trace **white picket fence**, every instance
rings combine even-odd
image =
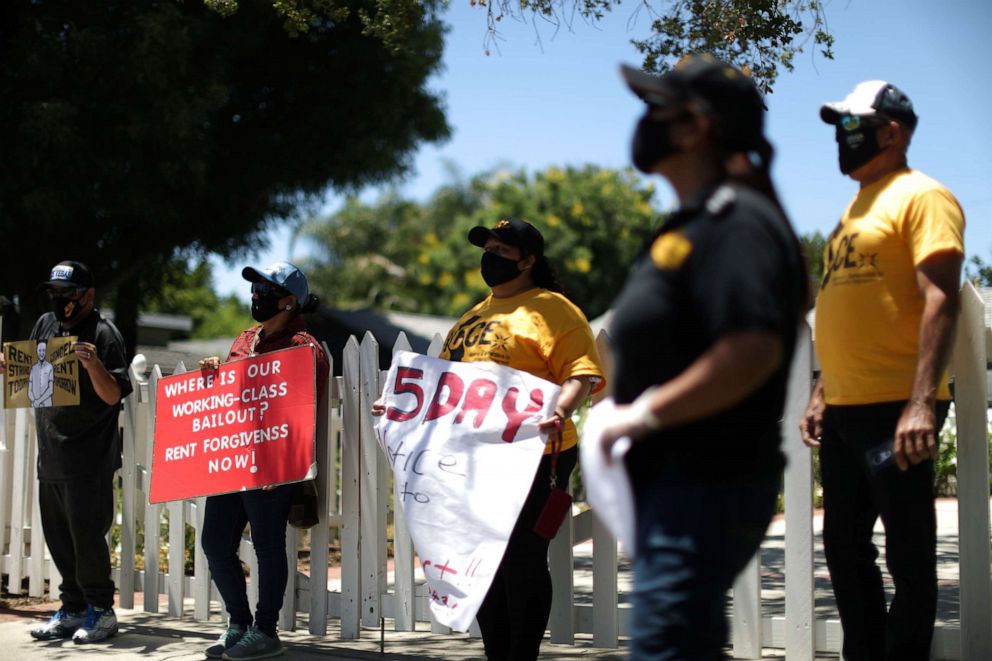
[[[285,630],[295,629],[298,613],[306,613],[310,634],[327,636],[328,618],[339,619],[341,639],[358,639],[365,627],[379,629],[382,617],[397,631],[409,631],[430,621],[430,630],[445,634],[445,628],[430,620],[427,596],[415,576],[414,550],[401,516],[391,517],[399,503],[391,490],[388,466],[374,436],[369,406],[381,390],[378,343],[368,334],[360,344],[353,336],[345,348],[341,377],[331,377],[318,413],[318,492],[323,514],[321,523],[305,534],[289,528],[286,558],[292,573],[279,626]],[[123,402],[124,465],[120,475],[119,550],[114,569],[123,608],[135,607],[135,593],[143,593],[143,610],[158,613],[163,594],[169,616],[205,620],[221,608],[198,539],[203,519],[203,499],[159,505],[147,504],[155,387],[162,373],[155,365],[148,382]],[[962,290],[962,312],[951,366],[956,382],[959,516],[960,626],[938,621],[933,650],[934,659],[992,659],[992,591],[990,587],[990,534],[984,305],[969,283]],[[788,660],[813,659],[816,651],[838,652],[842,635],[838,621],[816,619],[813,593],[812,462],[796,431],[809,391],[813,352],[807,335],[800,343],[794,364],[784,426],[789,464],[785,478],[785,616],[762,617],[759,558],[742,573],[734,588],[733,611],[734,657],[760,659],[762,647],[784,648]],[[618,605],[618,557],[616,541],[590,510],[568,518],[549,550],[555,594],[549,626],[552,642],[572,644],[577,633],[591,634],[595,647],[614,648],[628,631],[629,608]],[[0,570],[14,586],[26,576],[31,596],[57,589],[60,579],[45,551],[35,486],[36,443],[30,410],[0,410]],[[574,603],[573,546],[592,540],[592,604]],[[192,527],[196,538],[192,576],[183,573],[186,527]],[[329,581],[329,547],[332,539],[341,543],[340,580]],[[242,556],[255,576],[257,568],[248,538],[242,542]],[[309,548],[309,573],[298,571],[298,548]],[[393,570],[387,572],[387,543],[393,543]],[[410,350],[405,336],[401,335],[392,350]],[[165,552],[169,571],[160,572],[158,558]],[[436,356],[442,341],[437,336],[428,351]],[[146,559],[143,571],[134,564],[139,553]],[[139,528],[145,530],[142,546],[137,547]],[[258,596],[249,585],[251,604]],[[160,539],[160,529],[167,528],[167,539]]]

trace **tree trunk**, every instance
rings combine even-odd
[[[140,286],[137,278],[132,277],[123,280],[117,285],[114,299],[114,323],[120,332],[124,341],[126,354],[126,359],[130,362],[136,352],[138,331],[138,319],[140,295]]]

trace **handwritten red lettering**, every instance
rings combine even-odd
[[[457,406],[461,399],[464,387],[464,383],[458,375],[452,372],[444,372],[439,379],[434,396],[424,418],[424,423],[441,417],[453,411]],[[447,396],[441,401],[443,394]]]
[[[461,424],[469,413],[475,413],[473,427],[477,429],[481,426],[495,398],[498,387],[494,381],[487,379],[476,379],[469,386],[462,409],[456,418],[454,423]]]
[[[521,412],[517,410],[518,389],[511,387],[503,399],[502,408],[508,419],[508,423],[501,437],[505,442],[512,443],[521,425],[529,418],[540,411],[543,405],[543,390],[531,390],[530,395],[530,404]]]
[[[393,407],[387,408],[386,415],[389,420],[403,422],[416,417],[422,408],[424,396],[422,388],[416,384],[403,382],[407,379],[418,380],[423,377],[423,370],[409,367],[400,367],[397,371],[396,381],[393,390],[395,394],[411,394],[415,397],[416,403],[413,409],[406,411]]]

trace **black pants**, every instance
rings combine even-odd
[[[906,661],[929,659],[936,609],[936,520],[934,502],[934,465],[930,459],[901,472],[894,464],[875,472],[870,468],[867,451],[891,440],[905,401],[858,406],[827,406],[820,455],[825,510],[823,537],[826,557],[844,633],[843,656],[849,661],[888,659]],[[872,541],[872,530],[880,515],[886,531],[886,565],[895,585],[895,595],[887,613],[881,571],[875,562],[879,552]],[[948,402],[940,402],[937,408],[937,429],[941,427],[948,412]]]
[[[247,523],[251,525],[251,537],[258,562],[258,576],[253,578],[259,587],[254,623],[260,629],[270,635],[275,635],[279,612],[282,606],[289,573],[285,546],[287,521],[294,485],[290,484],[268,491],[261,489],[207,497],[201,545],[206,555],[212,578],[224,600],[231,622],[244,626],[253,624],[253,617],[248,603],[245,576],[238,554],[242,534]]]
[[[539,649],[549,620],[552,598],[552,586],[548,563],[549,541],[534,533],[532,529],[547,500],[550,490],[551,456],[545,455],[542,459],[529,493],[489,590],[477,615],[487,658],[491,661],[526,661],[538,658]],[[558,487],[567,488],[569,477],[577,461],[577,446],[559,453],[557,464]]]
[[[85,610],[87,603],[99,608],[113,607],[115,586],[111,576],[111,561],[106,539],[114,518],[113,475],[107,477],[65,482],[38,482],[42,526],[48,548],[62,579],[59,589],[63,607],[74,612]]]

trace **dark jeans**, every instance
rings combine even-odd
[[[542,459],[529,493],[489,590],[477,615],[487,658],[491,661],[526,661],[537,659],[550,614],[552,598],[552,586],[548,563],[548,553],[550,542],[533,532],[532,528],[543,508],[550,492],[550,456],[546,454]],[[567,488],[569,477],[576,463],[578,450],[574,447],[559,453],[557,465],[558,487]]]
[[[866,451],[882,443],[891,441],[905,402],[891,402],[859,406],[828,406],[825,411],[820,456],[824,501],[824,549],[844,633],[843,654],[848,661],[889,659],[903,661],[928,660],[936,612],[936,520],[934,502],[934,462],[927,460],[903,472],[893,465],[874,473],[869,467]],[[886,531],[886,565],[895,585],[895,595],[887,614],[881,571],[875,562],[879,552],[872,541],[873,526],[880,515]],[[941,402],[936,410],[938,430],[945,420],[949,403]]]
[[[688,478],[675,466],[670,466],[650,483],[635,487],[636,532],[630,658],[639,660],[707,660],[723,658],[722,649],[727,639],[726,598],[735,578],[758,550],[774,512],[780,481],[778,476],[740,480],[713,481]]]
[[[115,586],[111,576],[110,555],[106,539],[114,518],[113,476],[67,482],[38,482],[38,489],[42,526],[48,548],[62,579],[60,595],[63,606],[68,610],[76,612],[85,610],[87,603],[102,609],[113,607]]]
[[[238,556],[238,549],[246,523],[251,525],[251,537],[258,562],[258,576],[251,577],[259,586],[259,595],[254,620],[255,626],[270,635],[275,635],[279,611],[282,605],[289,574],[285,545],[287,520],[294,485],[284,485],[270,491],[254,490],[207,497],[201,543],[206,555],[212,578],[224,600],[231,622],[245,626],[251,625],[253,621],[247,598],[245,574]]]

